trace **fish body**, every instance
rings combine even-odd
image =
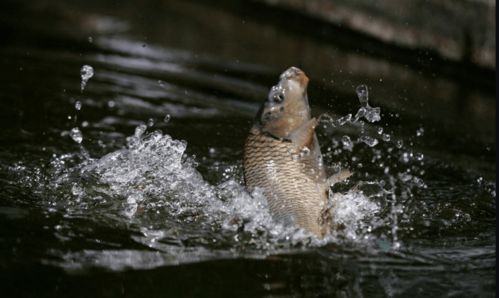
[[[261,189],[266,198],[273,218],[286,225],[294,225],[302,228],[319,236],[324,236],[330,230],[330,217],[327,209],[329,186],[315,130],[317,120],[311,117],[307,94],[308,79],[304,72],[294,66],[281,74],[279,83],[270,90],[268,97],[258,112],[255,122],[249,133],[245,143],[243,168],[246,188],[250,193],[257,188]]]

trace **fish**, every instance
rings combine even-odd
[[[292,225],[303,229],[322,238],[329,232],[333,226],[328,200],[331,184],[345,179],[352,174],[345,170],[334,176],[327,178],[323,159],[315,130],[319,120],[312,116],[308,100],[307,90],[309,79],[301,69],[293,66],[284,71],[280,76],[277,84],[270,89],[267,99],[261,106],[245,141],[243,164],[243,173],[246,190],[251,193],[257,189],[261,190],[267,201],[273,219],[287,226]]]

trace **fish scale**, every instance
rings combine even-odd
[[[294,143],[273,138],[261,132],[250,132],[246,140],[245,146],[244,169],[245,182],[249,192],[259,187],[267,199],[270,210],[276,220],[288,225],[295,224],[317,235],[324,235],[328,229],[327,223],[322,220],[327,202],[327,192],[324,169],[317,162],[321,158],[316,137],[314,137],[313,147],[307,155],[300,157],[300,152]]]

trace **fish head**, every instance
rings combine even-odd
[[[268,95],[267,99],[261,107],[257,116],[257,120],[261,129],[277,137],[285,138],[310,119],[310,109],[308,101],[307,90],[309,79],[303,71],[296,67],[291,67],[280,75],[280,79],[277,85],[272,87]]]

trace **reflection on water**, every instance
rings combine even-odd
[[[2,244],[0,262],[3,273],[7,272],[7,295],[70,295],[75,293],[137,296],[151,294],[191,295],[250,295],[297,296],[308,295],[350,297],[369,296],[492,296],[495,289],[495,127],[495,103],[488,90],[458,84],[447,78],[418,73],[404,66],[347,51],[249,18],[242,18],[227,10],[191,2],[148,1],[136,3],[126,1],[118,6],[94,3],[56,4],[38,0],[30,5],[11,4],[13,13],[0,12],[2,25],[2,78],[0,171]],[[244,192],[241,167],[242,145],[257,109],[281,71],[291,65],[301,66],[311,77],[309,96],[315,114],[322,114],[319,137],[328,171],[349,167],[355,174],[347,183],[336,185],[330,201],[341,228],[321,241],[300,230],[275,223],[270,216],[263,196]],[[15,285],[22,281],[31,286],[22,289]]]

